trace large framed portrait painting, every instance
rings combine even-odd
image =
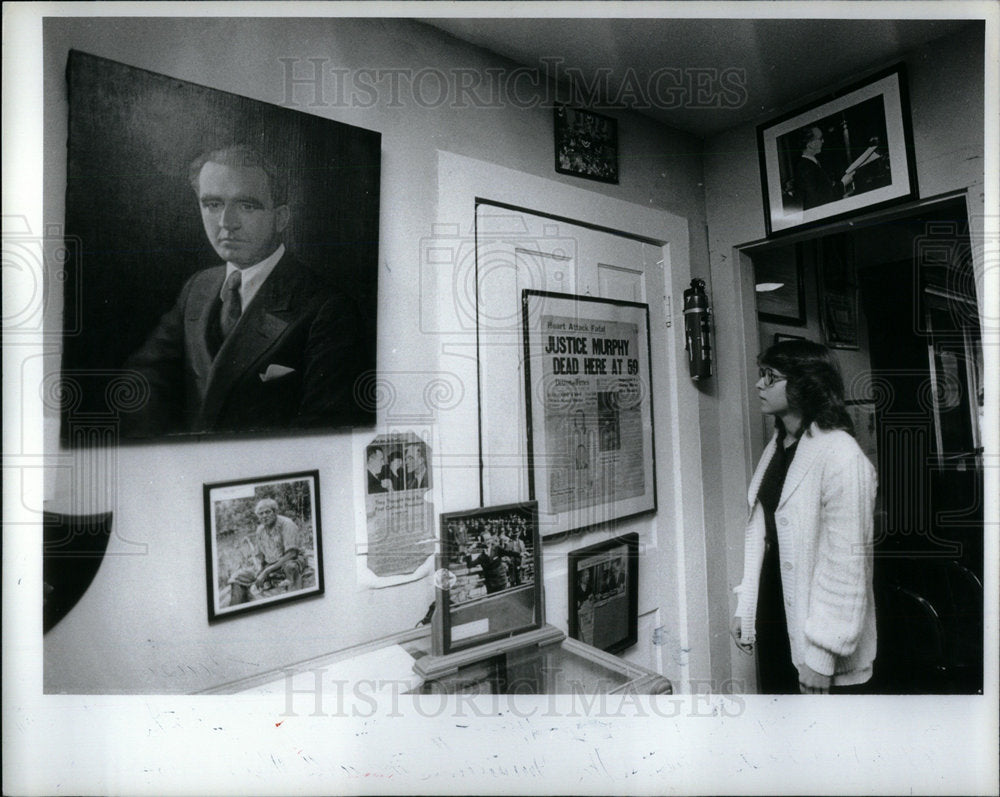
[[[374,408],[365,385],[374,372],[375,357],[380,157],[380,134],[72,50],[68,61],[69,125],[66,202],[66,236],[72,256],[65,264],[63,360],[59,391],[64,444],[83,447],[95,440],[172,437],[196,434],[269,433],[374,424]]]

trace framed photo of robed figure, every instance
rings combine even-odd
[[[795,110],[757,128],[757,142],[767,235],[771,236],[917,197],[917,189],[905,69],[902,63],[828,97]]]
[[[373,424],[374,406],[364,385],[375,369],[376,314],[380,176],[380,134],[72,50],[68,64],[69,125],[65,228],[70,256],[63,265],[65,306],[61,384],[62,438],[68,446],[89,446],[96,418],[120,439],[235,433],[264,433]]]

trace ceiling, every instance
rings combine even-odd
[[[457,37],[523,65],[542,70],[543,59],[558,59],[559,69],[579,69],[577,84],[584,87],[607,78],[602,105],[608,109],[623,104],[610,102],[629,88],[638,99],[624,104],[669,126],[704,138],[793,105],[796,101],[892,60],[911,49],[979,22],[963,20],[667,19],[578,18],[436,19],[421,20]],[[727,82],[731,91],[696,94],[696,80],[711,84],[714,75]],[[711,97],[720,96],[731,107],[721,107]]]

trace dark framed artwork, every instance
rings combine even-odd
[[[617,120],[594,112],[557,105],[554,110],[555,168],[556,172],[609,183],[618,183],[618,151]]]
[[[435,654],[441,656],[540,628],[544,620],[544,614],[537,506],[534,501],[442,514],[440,518],[440,549],[435,583],[437,607],[432,622]]]
[[[854,427],[854,435],[859,445],[874,466],[878,468],[877,404],[874,400],[862,399],[845,401],[846,408]]]
[[[855,254],[851,240],[846,234],[823,237],[812,243],[818,253],[818,286],[820,318],[826,344],[831,348],[855,350],[859,349],[860,324],[859,313],[859,292]]]
[[[617,653],[635,644],[637,640],[639,539],[637,533],[631,533],[616,538],[569,552],[569,636],[606,651]]]
[[[656,509],[656,488],[648,305],[638,303],[524,289],[522,299],[528,470],[530,498],[538,501],[541,532],[544,536],[585,528]]]
[[[208,615],[209,622],[324,593],[318,470],[204,485]]]
[[[380,134],[74,51],[68,60],[69,123],[66,204],[67,249],[61,403],[63,441],[70,446],[89,446],[95,419],[119,438],[161,438],[175,435],[280,431],[374,424],[375,413],[362,382],[375,368],[376,313],[380,175]],[[259,274],[239,286],[239,307],[229,303],[224,324],[221,292],[229,262],[233,272],[259,265]],[[221,175],[238,178],[238,188],[217,185]]]
[[[757,258],[754,262],[754,270],[758,318],[763,321],[792,326],[804,326],[807,320],[801,249],[803,245],[797,245],[795,249],[794,257]]]
[[[779,234],[910,199],[917,196],[909,106],[904,65],[897,65],[827,98],[799,108],[757,128],[758,152],[767,236]]]

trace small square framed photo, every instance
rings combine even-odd
[[[638,609],[638,563],[639,541],[638,534],[632,533],[573,551],[569,555],[569,636],[606,651],[617,653],[637,643]]]
[[[318,470],[204,485],[208,614],[209,622],[324,593],[319,503],[319,483]]]
[[[767,236],[777,235],[917,197],[910,115],[904,66],[900,64],[877,74],[826,99],[807,105],[757,128],[758,150]]]
[[[555,164],[556,172],[608,183],[618,184],[618,153],[617,120],[597,113],[558,105],[554,110]]]
[[[444,655],[523,632],[540,628],[544,620],[537,503],[533,501],[444,514],[440,516],[441,542],[436,579],[437,610],[433,619],[433,638],[436,655]]]

